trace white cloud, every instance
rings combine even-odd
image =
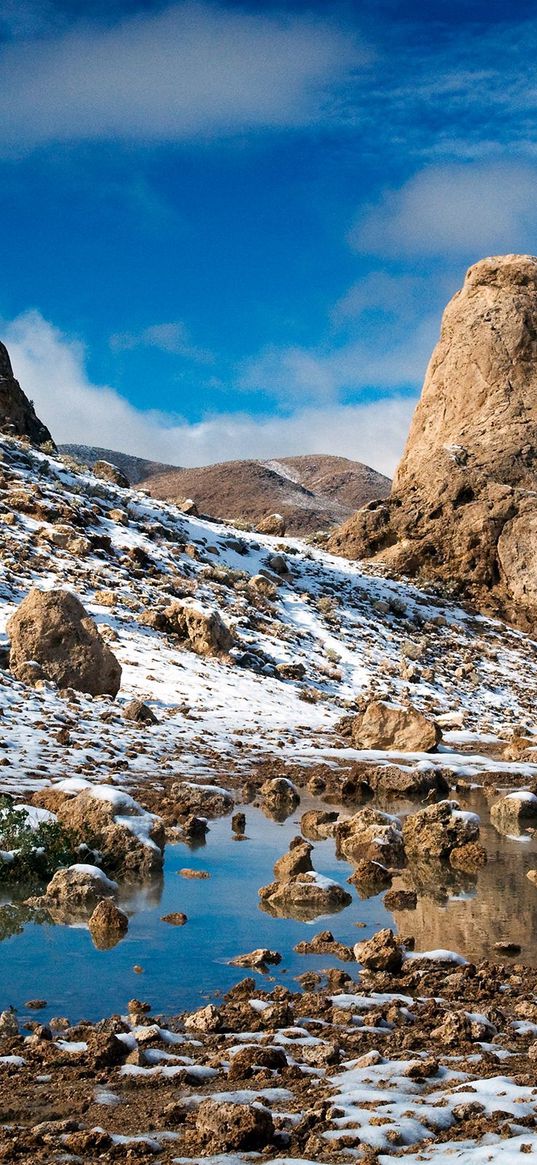
[[[182,321],[150,325],[138,333],[116,333],[110,337],[110,346],[117,351],[129,351],[141,347],[149,347],[199,363],[213,363],[214,357],[210,352],[192,345],[188,330]]]
[[[176,142],[197,137],[229,134],[259,127],[289,127],[307,125],[326,115],[334,92],[353,66],[368,60],[367,50],[360,48],[344,28],[309,15],[251,14],[240,10],[186,0],[159,11],[131,16],[109,28],[81,24],[59,36],[9,43],[0,54],[0,144],[15,150],[48,142],[102,139]]]
[[[385,193],[379,204],[368,209],[362,214],[351,235],[351,243],[358,251],[386,256],[463,256],[470,261],[490,254],[537,250],[537,168],[529,164],[498,162],[495,163],[431,166],[412,177],[402,188]]]
[[[438,337],[439,319],[437,313],[413,320],[409,327],[375,329],[372,334],[347,342],[340,346],[314,350],[295,348],[270,348],[245,364],[242,370],[240,385],[242,389],[260,391],[284,402],[325,403],[337,400],[341,394],[369,388],[383,391],[404,388],[421,383],[433,347]]]
[[[15,374],[58,443],[73,442],[115,448],[152,459],[190,466],[231,459],[254,457],[265,458],[314,452],[339,454],[363,461],[391,475],[401,454],[415,401],[397,396],[363,404],[301,408],[289,417],[258,418],[242,414],[224,414],[193,424],[156,411],[139,411],[109,387],[92,385],[84,368],[84,346],[67,338],[34,310],[3,324],[2,334],[10,352]]]

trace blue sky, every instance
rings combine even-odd
[[[112,446],[182,464],[306,452],[341,452],[391,472],[397,461],[446,300],[460,285],[467,265],[488,253],[537,250],[536,76],[537,22],[535,4],[479,3],[266,3],[65,3],[0,0],[0,220],[2,224],[1,333],[11,350],[16,373],[57,438]]]

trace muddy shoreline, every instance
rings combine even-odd
[[[147,1000],[126,1001],[125,1015],[71,1026],[61,1017],[42,1026],[38,1011],[20,1027],[14,1013],[4,1013],[0,1025],[0,1161],[123,1161],[155,1156],[161,1162],[256,1150],[266,1161],[282,1156],[329,1162],[349,1161],[349,1149],[368,1162],[437,1144],[528,1135],[529,1145],[537,1128],[537,972],[518,963],[471,964],[447,960],[406,958],[399,973],[374,973],[346,967],[321,975],[305,971],[301,990],[265,990],[262,977],[244,979],[219,1002],[176,1016],[154,1016]],[[221,1109],[221,1121],[215,1125],[206,1103],[213,1096]],[[260,1104],[265,1116],[258,1122],[255,1111]],[[355,1111],[347,1095],[355,1088]]]

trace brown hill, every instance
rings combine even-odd
[[[354,510],[374,497],[386,497],[391,486],[388,478],[361,463],[330,455],[308,455],[267,461],[249,460],[225,462],[198,468],[173,469],[155,476],[150,475],[139,483],[155,497],[167,500],[193,499],[200,512],[216,517],[244,521],[254,524],[275,511],[284,517],[288,534],[303,535],[331,527],[345,520]]]
[[[450,583],[484,610],[494,610],[522,626],[535,627],[537,620],[537,567],[534,549],[537,539],[537,257],[508,255],[483,260],[469,269],[463,287],[449,303],[443,317],[440,340],[432,356],[403,457],[396,474],[391,498],[367,505],[330,538],[330,549],[353,558],[377,558],[402,574]]]

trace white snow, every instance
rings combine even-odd
[[[95,877],[109,889],[115,892],[118,888],[118,884],[109,878],[98,866],[87,863],[75,863],[69,867],[69,870]]]

